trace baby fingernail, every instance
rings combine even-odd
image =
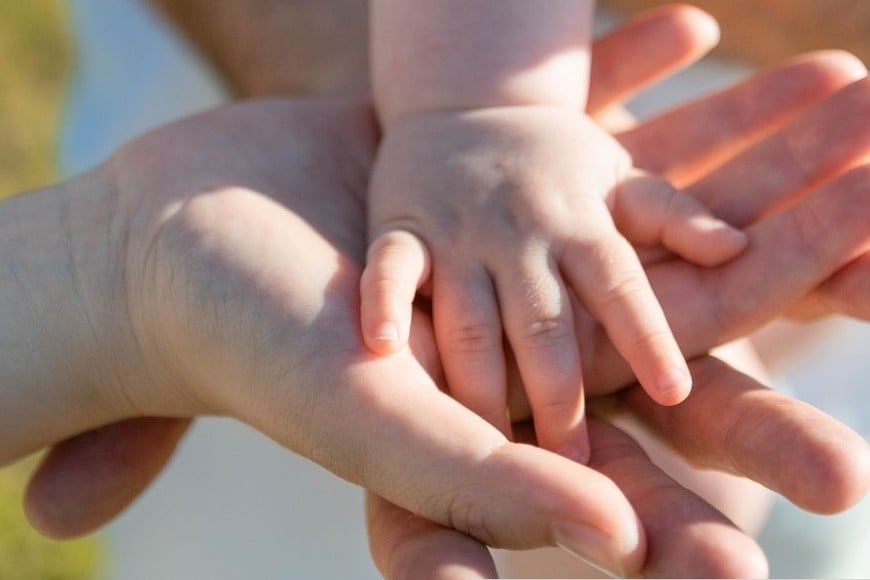
[[[553,532],[554,540],[558,546],[572,554],[591,566],[606,574],[608,577],[617,578],[623,577],[624,573],[618,557],[615,544],[612,539],[593,528],[582,524],[571,523],[554,525]]]
[[[666,372],[660,380],[658,386],[658,390],[664,404],[676,404],[682,402],[688,394],[692,386],[692,379],[691,375],[683,362],[676,362],[668,368]]]
[[[726,233],[730,238],[736,242],[747,243],[749,238],[746,232],[722,220],[716,220],[718,229]]]
[[[587,446],[569,444],[558,449],[558,454],[573,461],[584,465],[589,463],[591,453]]]
[[[375,339],[379,341],[392,342],[399,342],[399,334],[397,325],[390,322],[386,322],[377,327],[375,334]]]

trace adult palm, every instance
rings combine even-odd
[[[19,452],[54,443],[83,430],[130,417],[227,413],[250,423],[289,448],[390,500],[371,503],[374,554],[384,570],[394,572],[428,552],[432,566],[463,565],[489,576],[492,565],[478,539],[493,545],[521,548],[562,542],[609,567],[627,573],[762,574],[763,559],[752,541],[708,505],[668,480],[619,430],[593,423],[594,464],[586,468],[532,447],[507,442],[498,432],[440,392],[424,317],[415,321],[417,351],[379,360],[368,355],[358,336],[356,292],[362,248],[366,182],[377,135],[366,105],[347,102],[296,102],[275,100],[232,106],[165,128],[128,146],[92,178],[113,183],[125,219],[123,254],[129,284],[106,302],[129,314],[136,372],[124,377],[113,403],[82,421],[74,416],[22,439]],[[863,170],[840,175],[867,151],[866,130],[841,125],[840,145],[816,171],[820,191],[785,183],[749,214],[752,250],[722,270],[706,271],[666,259],[650,266],[650,275],[685,349],[695,355],[778,314],[867,250],[867,195]],[[657,409],[629,390],[625,398],[631,407],[699,461],[751,475],[808,507],[826,511],[841,509],[862,495],[868,479],[866,444],[843,426],[813,410],[771,392],[722,363],[706,357],[693,363],[697,393],[679,409]],[[817,56],[779,70],[799,90],[771,105],[765,78],[640,126],[621,136],[639,164],[653,167],[665,142],[676,162],[655,168],[672,177],[760,142],[734,161],[781,169],[783,160],[762,147],[796,127],[817,128],[828,110],[860,114],[870,103],[868,83],[859,83],[820,103],[811,115],[796,115],[859,76],[852,60],[842,56]],[[185,427],[184,419],[135,419],[57,444],[31,482],[28,503],[31,517],[42,530],[60,536],[80,533],[104,522],[133,500],[167,460]],[[589,383],[602,394],[630,382],[607,343],[592,327]],[[755,203],[738,171],[706,173],[744,204]],[[711,132],[686,120],[720,118],[729,131]],[[764,213],[774,202],[789,197],[796,203],[773,213]],[[810,218],[839,235],[803,228]],[[748,93],[760,96],[753,107],[739,105]],[[808,161],[821,160],[820,151],[808,150]],[[101,466],[100,478],[81,466]],[[785,438],[792,454],[779,453]],[[698,524],[710,533],[692,533]]]

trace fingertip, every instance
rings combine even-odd
[[[685,4],[669,6],[676,17],[684,21],[686,33],[692,35],[692,40],[699,46],[712,48],[719,43],[721,36],[721,31],[718,22],[712,15],[697,7]]]
[[[46,537],[57,541],[70,539],[83,533],[73,525],[69,525],[63,509],[57,509],[51,498],[46,496],[41,487],[35,486],[30,482],[25,489],[23,505],[24,514],[31,526],[38,532]]]
[[[552,529],[552,534],[555,544],[608,577],[615,578],[633,577],[641,569],[647,553],[646,540],[642,524],[635,513],[630,515],[634,516],[626,519],[624,524],[618,529],[613,528],[605,530],[582,523],[573,522],[569,523],[563,522],[555,524]]]
[[[688,227],[694,231],[683,239],[672,239],[665,245],[680,256],[703,267],[717,267],[729,262],[743,253],[748,246],[750,241],[747,233],[720,219],[707,215],[701,215],[691,219]]]
[[[428,253],[422,242],[414,234],[404,231],[389,231],[375,237],[368,249],[367,263],[360,277],[360,316],[363,339],[368,349],[377,355],[388,355],[398,352],[406,346],[410,332],[411,314],[416,290],[428,279],[429,263]]]
[[[816,66],[828,79],[841,83],[849,83],[865,78],[867,74],[867,67],[859,57],[847,51],[838,49],[828,49],[813,52],[795,57],[792,62],[796,64],[808,63]]]
[[[711,232],[712,251],[698,264],[707,267],[716,267],[721,266],[733,260],[739,256],[745,251],[749,244],[749,237],[746,233],[723,222],[719,222]]]
[[[402,349],[405,341],[402,340],[398,324],[388,321],[378,325],[370,335],[366,341],[369,348],[377,354],[382,355],[387,355],[395,353]]]
[[[723,221],[719,220],[716,228],[722,238],[723,245],[731,249],[731,251],[738,253],[743,251],[747,246],[749,242],[749,235],[744,231]]]
[[[572,441],[563,445],[556,450],[556,453],[579,464],[588,465],[591,459],[591,446],[587,429],[584,422],[583,426],[574,434]]]
[[[733,256],[745,249],[749,242],[749,237],[747,233],[723,220],[716,218],[711,218],[708,230],[724,253],[729,253]]]
[[[846,427],[830,430],[811,444],[807,446],[801,468],[807,471],[800,479],[811,484],[798,492],[787,493],[787,497],[803,508],[818,514],[831,515],[845,511],[860,501],[865,497],[870,486],[870,448],[864,438]]]
[[[680,358],[664,366],[651,388],[646,388],[650,395],[657,403],[666,406],[675,406],[686,400],[690,394],[693,384],[692,377],[684,360]]]
[[[392,343],[399,342],[400,338],[399,337],[398,327],[395,323],[389,322],[385,322],[376,329],[374,337],[376,341],[384,341]]]

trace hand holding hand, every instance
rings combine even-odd
[[[393,124],[381,146],[372,179],[369,203],[371,245],[361,283],[362,326],[368,345],[382,352],[397,348],[408,334],[413,297],[418,286],[430,282],[435,333],[451,394],[501,430],[509,434],[502,332],[510,343],[531,402],[541,446],[585,463],[589,454],[583,431],[582,377],[571,303],[575,296],[598,319],[651,396],[662,404],[675,404],[687,397],[690,381],[686,365],[630,242],[646,246],[662,245],[691,260],[713,267],[731,258],[745,246],[746,236],[716,219],[693,197],[676,191],[660,180],[631,173],[631,160],[622,148],[586,116],[556,108],[527,106],[425,114]]]
[[[241,390],[231,376],[203,381],[200,374],[178,377],[170,373],[172,389],[144,390],[135,410],[123,405],[108,409],[82,423],[70,405],[52,430],[36,428],[36,437],[22,444],[21,433],[7,432],[7,459],[34,447],[59,441],[77,432],[160,406],[164,411],[174,408],[162,393],[192,393],[188,380],[216,403],[240,396],[239,417],[261,416],[254,425],[267,425],[278,440],[295,448],[301,434],[303,453],[334,467],[333,459],[345,465],[336,471],[379,490],[388,497],[440,522],[486,521],[494,533],[523,530],[526,538],[486,537],[502,545],[529,545],[551,542],[547,524],[568,513],[585,514],[583,520],[618,534],[631,532],[631,526],[625,504],[602,480],[588,477],[582,467],[534,453],[505,471],[499,462],[469,463],[454,439],[469,445],[471,456],[482,452],[499,438],[478,419],[456,405],[445,407],[440,395],[404,355],[367,368],[342,357],[364,353],[355,332],[354,296],[361,253],[363,186],[374,142],[366,114],[361,108],[341,105],[298,106],[273,102],[228,109],[169,128],[147,146],[128,149],[126,160],[142,177],[141,196],[128,196],[124,211],[139,208],[140,223],[151,223],[154,210],[163,210],[195,198],[223,205],[238,202],[243,211],[225,212],[198,236],[197,255],[228,259],[228,277],[218,276],[213,261],[196,259],[176,264],[180,275],[206,276],[216,291],[229,281],[254,293],[257,299],[233,301],[246,292],[215,295],[193,292],[185,304],[205,322],[236,312],[241,320],[252,319],[251,328],[265,329],[257,345],[267,348],[241,351],[259,358],[246,364]],[[686,421],[670,421],[670,410],[656,408],[643,397],[632,396],[630,404],[645,404],[669,435],[694,444],[691,452],[696,461],[721,466],[736,453],[743,453],[741,460],[729,466],[751,474],[810,508],[832,510],[847,504],[866,487],[867,445],[831,420],[769,392],[746,388],[716,364],[694,370],[698,400],[709,410],[721,410],[721,399],[734,384],[741,388],[734,414],[760,402],[767,436],[761,437],[751,429],[733,431],[726,428],[733,417],[716,412],[700,413],[709,419],[702,442],[709,446],[705,454],[693,436],[698,426]],[[139,419],[96,431],[57,445],[33,480],[28,497],[29,512],[42,529],[59,536],[81,533],[111,518],[137,495],[167,459],[187,422],[173,419]],[[699,127],[699,131],[683,133],[654,130],[656,121],[622,137],[626,143],[631,136],[651,138],[645,159],[650,160],[656,144],[703,162],[776,131],[809,106],[854,78],[854,69],[845,66],[842,57],[821,62],[817,59],[777,71],[794,83],[786,101],[766,111],[765,100],[745,98],[756,89],[763,95],[777,95],[756,82],[675,113],[669,124]],[[655,489],[625,488],[629,496],[662,498],[658,501],[636,503],[635,509],[647,532],[658,537],[643,566],[646,574],[686,574],[680,563],[690,567],[689,575],[763,575],[763,561],[751,540],[711,516],[710,507],[686,509],[675,523],[676,507],[690,505],[675,486],[657,486],[655,478],[649,480]],[[376,558],[385,570],[400,570],[403,562],[425,562],[437,566],[474,562],[491,576],[491,565],[482,546],[469,538],[415,517],[391,505],[388,510],[371,509],[382,525],[374,526],[373,547]],[[790,260],[776,261],[759,277],[758,296],[780,296],[778,288],[826,279],[824,259],[834,254],[849,255],[848,240],[798,268],[805,274],[782,277],[770,272],[792,267]],[[270,198],[283,208],[277,214],[282,226],[295,230],[299,251],[277,261],[265,260],[272,252],[255,250],[261,227],[260,214],[275,220],[274,205],[260,203]],[[765,236],[757,238],[759,252],[751,262],[761,264],[778,254],[791,235],[787,220],[770,221]],[[683,315],[702,330],[690,336],[698,347],[725,331],[713,311],[698,318],[694,310],[682,310],[679,295],[674,293],[675,319]],[[308,391],[325,392],[350,391],[350,398],[330,407],[311,406],[311,413],[286,412]],[[711,302],[723,306],[725,326],[738,329],[751,314],[737,308],[736,296],[721,302],[712,284],[697,287]],[[859,114],[867,100],[865,88],[855,87],[848,98],[824,104],[820,111],[840,110],[844,116]],[[616,512],[607,515],[580,501],[573,492],[580,481],[611,499],[598,501]],[[288,282],[296,260],[320,260],[324,277]],[[853,132],[844,136],[846,147],[831,156],[854,160],[861,151],[860,128],[852,125]],[[703,131],[719,114],[735,132],[719,139]],[[458,503],[437,501],[464,486],[481,490],[481,495]],[[233,335],[208,322],[195,327],[219,331],[202,344],[207,351]],[[170,413],[177,416],[203,406],[186,394]],[[785,434],[793,452],[772,470],[766,453],[782,458],[783,441],[776,434]],[[264,361],[277,371],[279,388],[259,388],[269,382],[260,371]],[[359,423],[351,418],[359,414],[360,398],[372,405],[373,422]],[[819,197],[825,211],[848,206],[846,196]],[[338,430],[319,437],[317,428],[306,438],[307,422],[320,420]],[[125,365],[124,385],[138,388],[136,366]],[[721,276],[721,282],[754,276],[750,268]],[[805,462],[819,479],[794,480]],[[679,161],[664,167],[677,176],[693,164]],[[269,306],[286,291],[286,298],[280,319]],[[840,194],[862,191],[858,180],[840,185]],[[713,526],[703,537],[688,532],[704,521]],[[636,554],[620,562],[628,574],[638,566]],[[505,489],[505,481],[547,483],[538,485]],[[333,380],[338,366],[355,387],[344,389],[345,379]],[[847,224],[867,224],[848,210],[844,217]],[[432,409],[443,409],[437,428],[432,431]],[[25,202],[47,205],[47,197],[37,193]],[[445,471],[427,484],[432,463]],[[404,469],[387,469],[381,477],[376,472],[392,461]],[[748,204],[754,192],[734,188]],[[702,387],[718,376],[723,377],[715,390]],[[511,513],[516,505],[525,505],[535,512]],[[823,247],[821,238],[811,238],[811,249]],[[403,534],[406,524],[415,526],[416,534]],[[608,440],[599,438],[593,425],[592,442]],[[204,353],[211,361],[226,356]],[[521,458],[512,450],[503,457]],[[278,284],[277,294],[264,291]],[[701,124],[688,123],[693,118],[706,120]],[[313,342],[292,340],[304,335]],[[115,360],[107,368],[114,368],[124,361]],[[770,84],[779,87],[780,81],[771,77]],[[245,341],[251,337],[242,335],[232,340]],[[630,34],[631,39],[646,38],[641,34]],[[830,169],[820,172],[830,181]],[[301,414],[301,424],[290,423]],[[285,328],[275,335],[268,329]],[[236,364],[231,355],[224,364]],[[472,513],[484,519],[466,519]],[[233,240],[228,246],[214,242]],[[812,423],[813,430],[799,428]],[[668,34],[670,41],[681,36]]]

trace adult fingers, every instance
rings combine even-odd
[[[823,51],[802,56],[754,76],[742,83],[710,96],[672,110],[619,135],[618,139],[630,152],[636,166],[666,178],[678,187],[686,186],[750,145],[765,137],[809,107],[850,83],[866,76],[866,69],[858,59],[847,53],[836,51]]]
[[[302,426],[291,423],[284,389],[274,389],[276,399],[267,405],[254,401],[242,417],[280,442],[285,442],[340,476],[373,491],[398,506],[444,526],[466,533],[489,545],[519,549],[554,544],[558,539],[587,554],[589,559],[637,572],[642,562],[646,539],[630,505],[611,480],[584,466],[538,448],[508,442],[496,429],[435,387],[410,354],[404,352],[382,359],[347,354],[311,362],[322,369],[313,375],[321,387],[304,408],[304,441],[293,435]]]
[[[832,314],[840,314],[859,319],[870,321],[870,254],[865,254],[849,263],[816,288],[791,309],[788,315],[800,319],[809,320]]]
[[[696,264],[709,267],[717,266],[733,258],[746,247],[748,240],[746,234],[714,216],[704,205],[688,193],[677,190],[666,181],[637,170],[613,192],[612,214],[616,227],[623,236],[637,246],[662,247]]]
[[[771,390],[712,356],[690,362],[696,386],[691,396],[677,408],[664,408],[647,403],[645,395],[636,388],[627,390],[623,397],[631,410],[685,456],[701,467],[713,468],[747,476],[782,494],[802,508],[821,513],[834,513],[848,508],[863,497],[870,483],[870,449],[862,438],[842,424],[812,407]]]
[[[870,124],[855,121],[870,117],[870,79],[864,79],[848,86],[818,104],[772,136],[745,151],[692,186],[689,190],[719,217],[739,226],[745,226],[763,215],[792,202],[802,194],[828,180],[870,159]]]
[[[646,577],[765,577],[767,571],[765,557],[755,542],[721,514],[697,496],[679,485],[653,464],[642,450],[628,435],[601,421],[593,420],[589,424],[595,451],[592,465],[617,483],[635,507],[644,527],[653,538],[640,574]],[[487,578],[497,576],[490,554],[483,545],[468,536],[425,520],[369,493],[367,497],[367,516],[370,546],[374,561],[386,578],[432,577],[437,578]],[[605,572],[624,576],[628,571],[613,567]]]
[[[767,564],[762,551],[752,538],[740,530],[724,516],[695,494],[681,486],[653,464],[637,443],[631,437],[612,426],[594,419],[589,421],[594,454],[590,465],[612,479],[620,488],[635,508],[644,527],[651,539],[642,573],[644,577],[695,578],[758,578],[767,576]]]
[[[720,336],[729,339],[744,334],[794,304],[846,264],[870,250],[870,164],[852,170],[809,195],[793,206],[764,220],[749,230],[751,242],[750,249],[739,259],[705,277],[706,295],[712,299],[706,307],[715,309]]]
[[[718,25],[710,15],[696,8],[685,5],[673,5],[656,8],[642,13],[593,43],[591,65],[590,90],[587,106],[587,113],[593,116],[600,115],[605,109],[624,102],[643,89],[699,59],[718,43],[719,35]]]
[[[360,285],[360,306],[363,337],[368,347],[375,352],[384,355],[395,352],[406,345],[410,331],[412,307],[417,290],[428,278],[430,261],[427,249],[418,237],[408,231],[396,230],[377,236],[372,242],[368,251],[367,264],[362,274]]]
[[[501,320],[493,286],[488,274],[483,269],[457,275],[444,268],[435,273],[433,296],[434,328],[446,379],[451,395],[509,437],[510,425],[507,414],[507,391]]]
[[[496,282],[506,335],[510,343],[531,404],[540,446],[585,464],[589,458],[589,445],[584,422],[584,404],[580,358],[569,293],[562,283],[559,271],[545,250],[524,252],[515,265],[498,269]]]
[[[385,578],[398,580],[419,578],[448,579],[456,578],[481,579],[497,577],[497,570],[486,546],[472,537],[417,516],[367,491],[366,496],[366,516],[369,545],[373,561]]]
[[[110,521],[138,497],[165,466],[190,424],[190,420],[166,418],[138,418],[117,423],[88,432],[55,445],[44,458],[30,479],[25,496],[25,511],[32,525],[43,534],[56,539],[65,539],[89,533]]]
[[[686,355],[690,357],[749,332],[783,312],[846,264],[870,250],[870,165],[853,170],[806,196],[793,206],[761,220],[746,230],[750,238],[749,248],[735,260],[717,269],[700,269],[684,262],[673,261],[654,265],[647,273],[664,310],[670,314],[671,327]],[[589,372],[588,388],[598,393],[626,384],[632,377],[603,333],[598,334],[594,346],[596,357],[586,366]]]

